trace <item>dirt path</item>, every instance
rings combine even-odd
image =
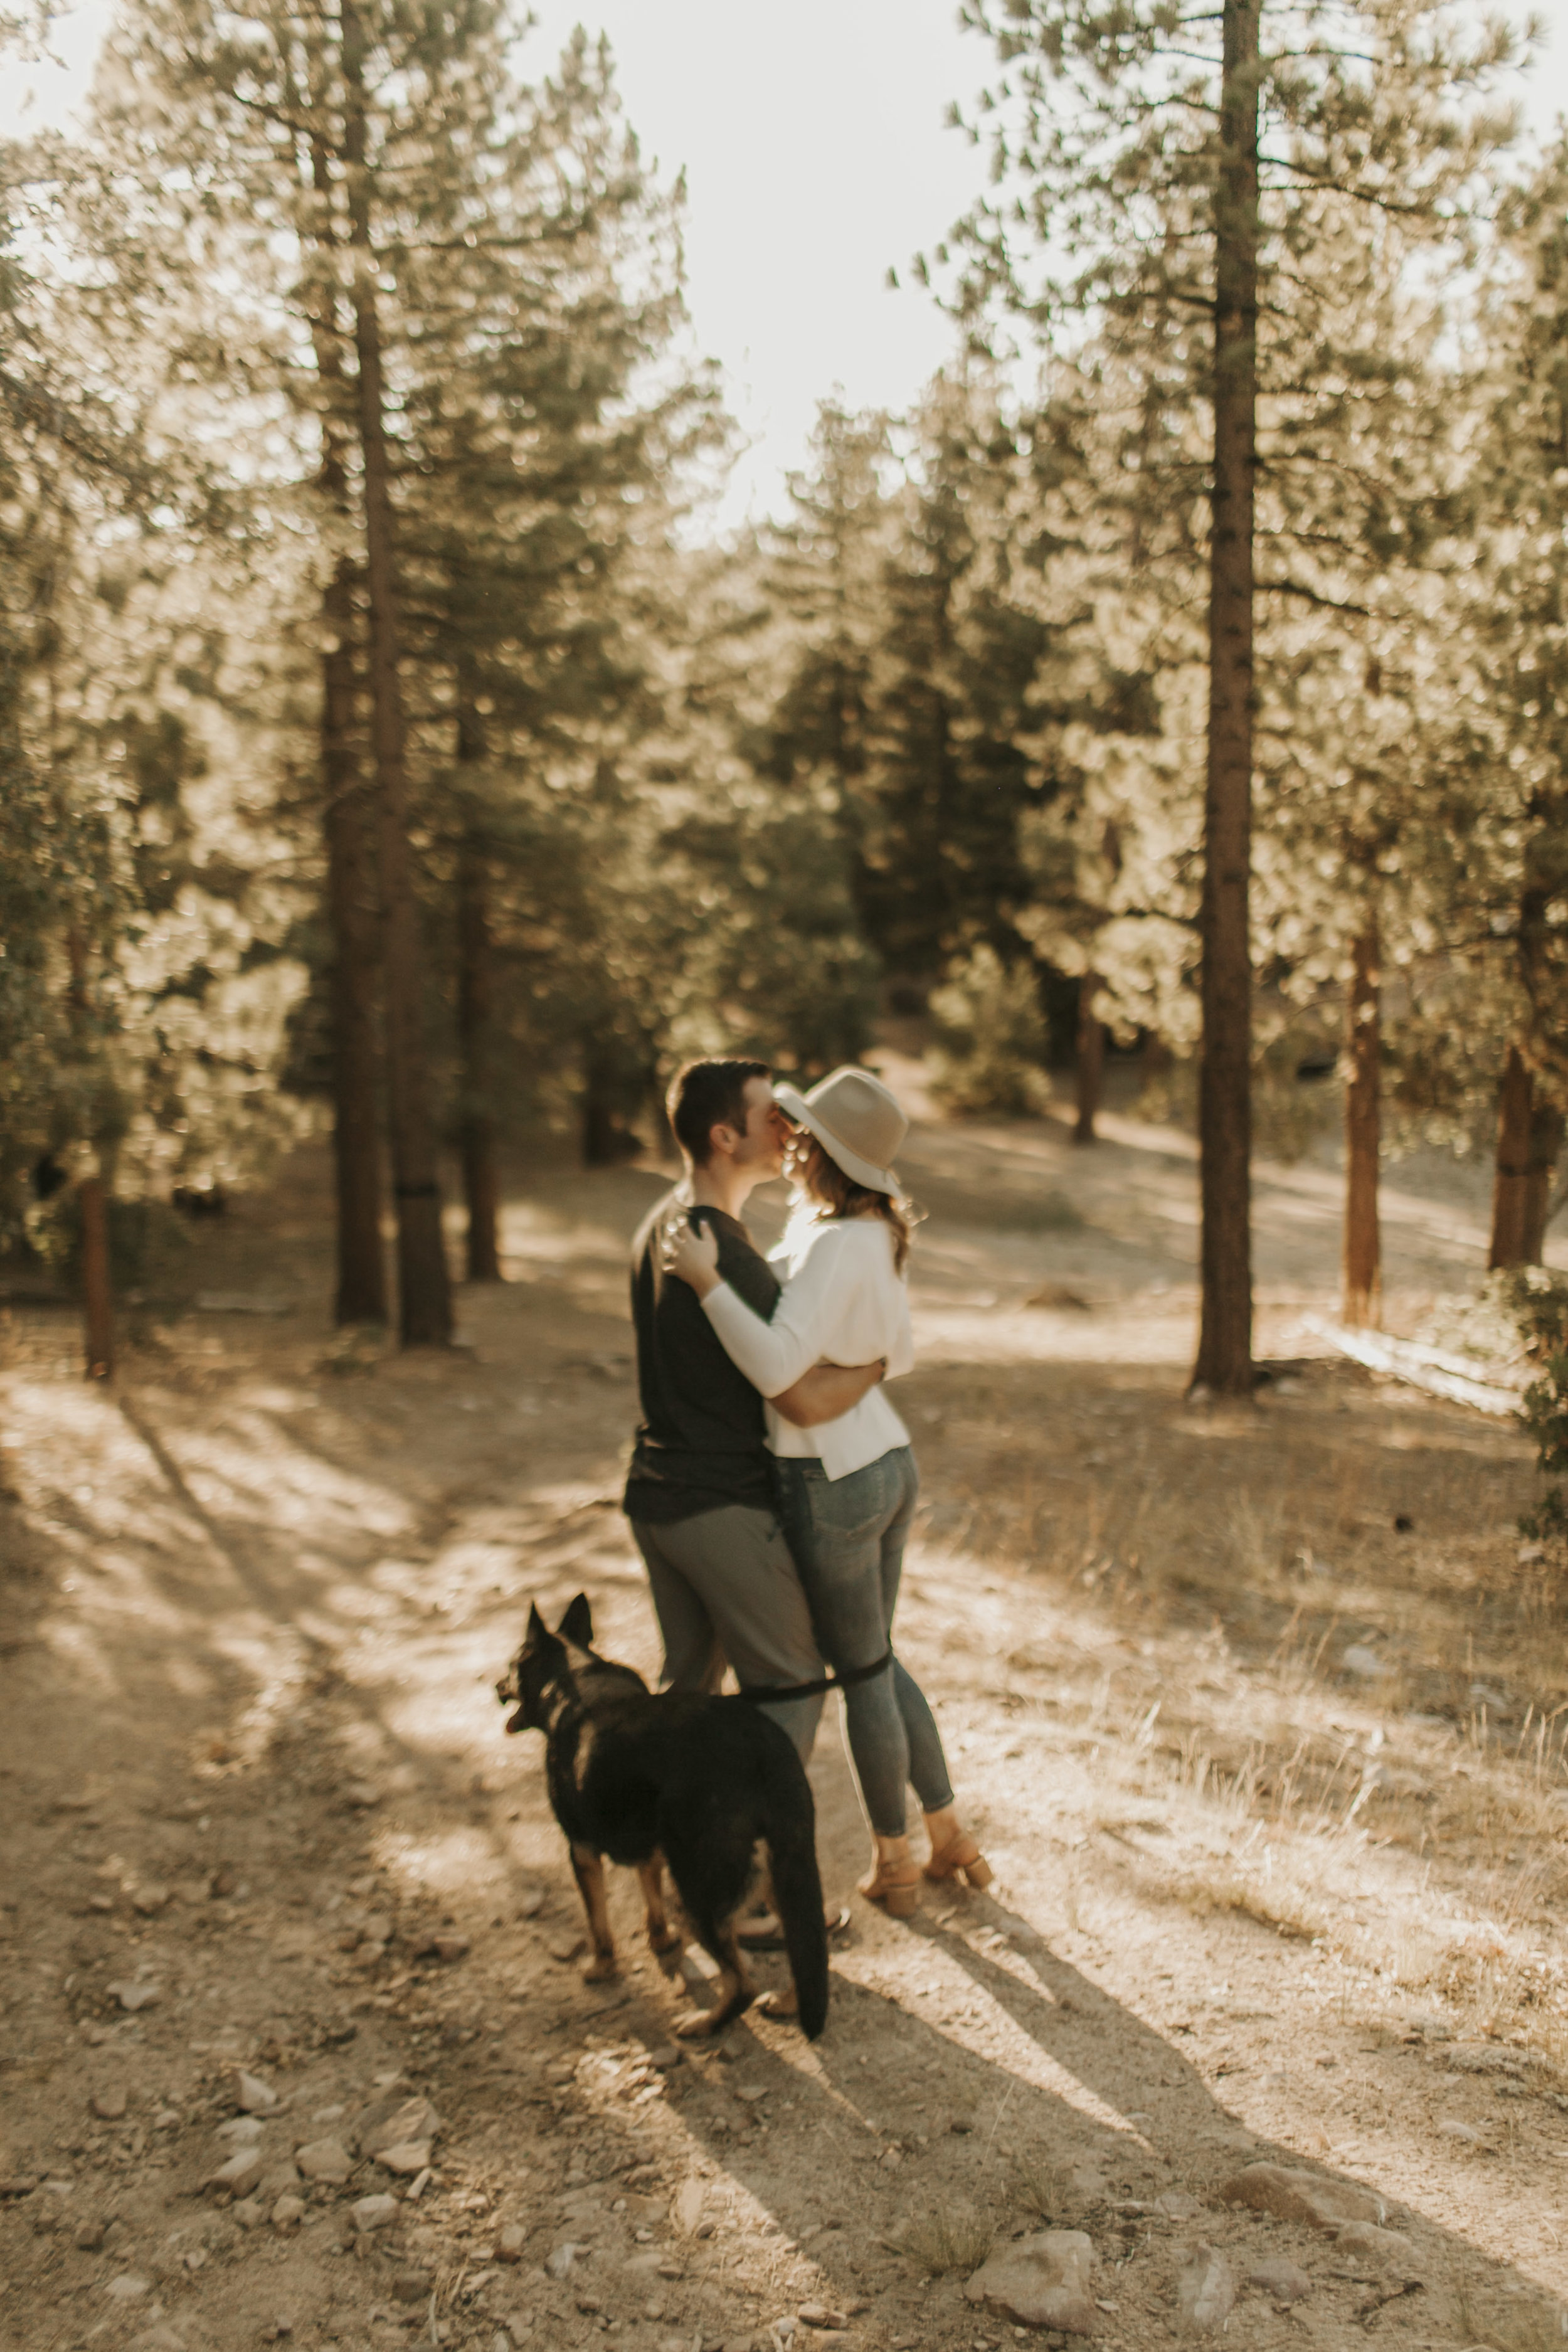
[[[907,1927],[857,1908],[821,2043],[749,2020],[715,2053],[671,2049],[672,1990],[637,1943],[631,1888],[616,1890],[628,1967],[608,1990],[579,1982],[579,1915],[530,1738],[507,1742],[490,1688],[527,1612],[588,1591],[606,1650],[652,1669],[653,1623],[615,1497],[633,1405],[621,1251],[655,1176],[552,1179],[509,1206],[507,1288],[464,1295],[469,1349],[447,1360],[379,1360],[327,1332],[321,1168],[195,1237],[179,1311],[151,1301],[114,1395],[81,1387],[68,1317],[13,1310],[0,1355],[5,1866],[0,1903],[0,2342],[231,2352],[249,2344],[585,2346],[603,2335],[650,2352],[812,2338],[803,2308],[842,2314],[853,2347],[1003,2346],[1012,2320],[962,2294],[984,2250],[1050,2225],[1088,2234],[1098,2340],[1139,2348],[1179,2331],[1181,2275],[1215,2248],[1235,2287],[1228,2343],[1530,2347],[1562,2342],[1568,2102],[1563,1593],[1512,1531],[1531,1480],[1521,1440],[1467,1413],[1306,1363],[1255,1412],[1191,1412],[1179,1397],[1191,1340],[1192,1169],[1179,1139],[1126,1126],[1087,1156],[1046,1126],[921,1133],[910,1168],[930,1205],[918,1295],[921,1370],[904,1388],[927,1495],[900,1643],[938,1706],[963,1794],[999,1869],[994,1898],[931,1898]],[[1311,1165],[1259,1185],[1266,1349],[1298,1355],[1301,1313],[1332,1298],[1333,1206]],[[1416,1170],[1390,1217],[1406,1297],[1458,1286],[1474,1262],[1475,1202]],[[1216,2200],[1254,2160],[1372,2190],[1396,2238],[1355,2239]],[[816,1762],[826,1877],[846,1892],[863,1857],[856,1801],[830,1726]],[[375,2158],[392,2115],[430,2158],[401,2174]],[[198,1292],[297,1303],[277,1317],[194,1308]],[[1288,2307],[1247,2273],[1283,2257],[1307,2291]]]

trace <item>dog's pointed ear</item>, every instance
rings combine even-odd
[[[561,1638],[582,1649],[591,1648],[593,1637],[591,1607],[585,1593],[580,1591],[569,1604],[557,1629]]]
[[[536,1604],[531,1603],[526,1639],[530,1643],[548,1637],[548,1628]]]

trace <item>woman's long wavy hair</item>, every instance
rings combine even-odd
[[[892,1233],[895,1271],[901,1276],[907,1265],[914,1226],[921,1215],[910,1200],[859,1184],[842,1170],[816,1138],[805,1131],[801,1139],[808,1148],[797,1178],[804,1194],[820,1214],[835,1222],[874,1213],[887,1223]]]

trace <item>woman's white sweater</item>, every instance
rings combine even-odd
[[[907,1284],[894,1270],[894,1234],[881,1217],[871,1214],[841,1221],[795,1219],[772,1260],[785,1279],[772,1321],[764,1323],[726,1283],[719,1284],[703,1300],[704,1309],[731,1358],[767,1400],[783,1392],[819,1360],[852,1367],[886,1357],[889,1378],[911,1370],[914,1361]],[[767,1406],[768,1444],[777,1456],[820,1458],[828,1479],[841,1478],[910,1442],[908,1431],[879,1385],[839,1418],[814,1428],[797,1428]]]

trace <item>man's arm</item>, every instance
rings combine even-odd
[[[882,1359],[863,1366],[845,1367],[825,1362],[812,1366],[787,1389],[769,1401],[782,1417],[796,1427],[809,1428],[835,1420],[847,1412],[884,1377],[886,1367]]]

